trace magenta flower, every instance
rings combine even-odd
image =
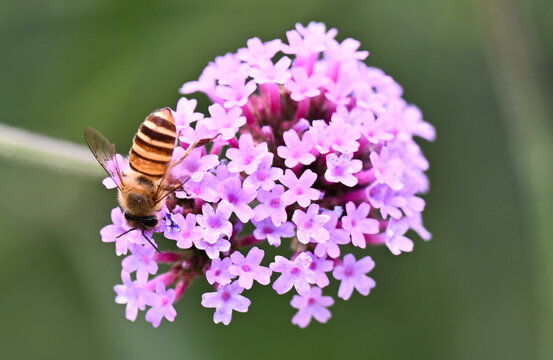
[[[282,43],[279,39],[270,41],[263,43],[259,38],[255,37],[248,40],[247,43],[247,48],[243,48],[238,50],[238,57],[243,61],[252,65],[256,65],[262,62],[269,61],[281,50]]]
[[[331,145],[333,150],[343,153],[353,153],[358,151],[360,145],[357,140],[362,136],[359,129],[349,124],[339,117],[333,117],[328,129],[328,133],[332,134],[332,143]]]
[[[257,199],[261,202],[254,210],[256,220],[262,220],[270,217],[274,225],[278,226],[287,220],[286,206],[290,204],[285,204],[281,197],[284,192],[284,187],[281,185],[276,185],[270,193],[261,189],[258,192]]]
[[[317,275],[310,267],[312,260],[309,254],[305,253],[300,253],[293,261],[289,260],[281,256],[275,256],[275,262],[270,264],[270,268],[272,271],[281,273],[280,277],[273,283],[273,289],[279,294],[284,294],[294,287],[300,296],[308,294],[310,288],[309,284],[313,284],[317,283],[319,277]]]
[[[311,201],[318,200],[322,192],[311,187],[315,182],[317,178],[317,175],[308,169],[298,179],[292,170],[287,169],[284,175],[280,178],[280,182],[289,189],[282,195],[282,200],[287,204],[292,204],[296,202],[303,207],[308,207]]]
[[[211,117],[207,118],[205,122],[207,129],[220,132],[223,140],[228,140],[234,137],[239,128],[246,123],[246,118],[240,114],[242,114],[242,110],[238,107],[233,107],[227,111],[219,104],[214,104],[209,107],[209,110]]]
[[[372,152],[370,155],[370,159],[373,166],[376,178],[378,181],[387,185],[394,191],[400,190],[404,185],[401,180],[401,176],[404,169],[404,165],[400,157],[390,154],[388,148],[383,148],[380,153]]]
[[[117,168],[121,172],[127,171],[129,167],[128,161],[120,154],[115,154],[115,160],[109,160],[105,163],[110,173],[114,174],[118,174]],[[102,182],[104,186],[108,189],[112,189],[121,186],[121,179],[117,176],[107,176]]]
[[[324,224],[330,220],[330,216],[322,214],[319,214],[319,205],[311,204],[305,213],[299,209],[295,210],[291,220],[297,225],[297,237],[300,242],[307,245],[309,242],[322,243],[326,242],[330,237],[328,230],[324,228]]]
[[[339,182],[349,187],[353,187],[358,183],[358,179],[352,174],[359,172],[362,168],[362,161],[357,159],[352,159],[353,154],[349,153],[342,154],[340,157],[333,153],[326,156],[326,160],[328,168],[325,174],[325,179],[334,183]]]
[[[398,255],[402,252],[412,252],[414,245],[413,241],[405,236],[404,237],[405,233],[409,230],[409,226],[407,222],[402,219],[398,221],[391,219],[386,230],[386,245],[393,255]]]
[[[197,99],[189,99],[182,97],[177,101],[176,111],[171,112],[175,121],[175,125],[179,134],[182,129],[189,127],[191,123],[193,123],[204,118],[204,114],[195,112],[197,104]]]
[[[330,220],[324,224],[324,228],[330,233],[330,237],[325,243],[317,243],[314,252],[317,257],[323,258],[327,255],[332,258],[337,258],[340,254],[340,250],[339,245],[344,245],[350,243],[350,236],[346,230],[337,227],[338,221],[343,212],[342,207],[335,207],[334,211],[324,210],[321,213],[329,216]]]
[[[270,269],[260,265],[264,255],[264,251],[254,246],[245,257],[239,252],[236,251],[231,254],[232,265],[229,266],[229,273],[238,277],[238,284],[245,289],[251,289],[254,280],[263,285],[267,285],[270,281],[270,277],[272,273]]]
[[[129,273],[123,270],[121,274],[123,285],[114,285],[114,290],[117,295],[114,301],[119,304],[127,304],[125,314],[126,318],[131,321],[135,321],[137,316],[138,310],[145,310],[146,304],[144,300],[144,296],[148,291],[141,285],[137,281],[133,282]]]
[[[222,259],[216,258],[212,260],[211,265],[208,271],[206,271],[206,277],[207,281],[211,284],[217,283],[220,285],[225,285],[230,284],[231,280],[237,276],[231,274],[229,270],[229,266],[232,265],[232,260],[228,257]]]
[[[373,279],[365,275],[367,273],[371,271],[374,267],[374,262],[370,256],[365,257],[356,262],[355,258],[351,253],[344,256],[343,264],[339,265],[334,268],[333,275],[337,280],[341,280],[340,288],[337,296],[347,301],[351,296],[355,288],[362,295],[367,296],[372,288],[376,285]]]
[[[116,286],[117,302],[127,304],[126,317],[134,321],[139,310],[145,310],[147,320],[157,327],[165,316],[171,321],[175,316],[173,305],[197,279],[205,277],[218,291],[203,295],[202,304],[215,309],[214,321],[229,324],[233,310],[246,312],[251,302],[239,294],[255,282],[271,286],[281,295],[295,287],[299,295],[293,298],[292,305],[299,310],[291,321],[303,328],[314,318],[325,323],[330,316],[331,297],[322,295],[321,288],[330,286],[329,271],[339,283],[338,296],[347,300],[355,290],[366,296],[375,283],[367,274],[375,264],[365,253],[358,262],[351,254],[343,256],[350,243],[357,247],[386,246],[394,254],[413,251],[415,239],[409,233],[428,241],[432,236],[423,225],[422,216],[426,205],[421,195],[431,187],[426,172],[430,165],[417,142],[420,138],[432,141],[437,134],[416,106],[408,103],[399,84],[383,71],[363,63],[369,54],[356,39],[336,40],[337,31],[313,22],[286,32],[286,41],[254,38],[247,41],[247,46],[214,59],[208,63],[197,80],[186,82],[179,91],[184,94],[202,92],[211,102],[206,115],[197,110],[198,100],[180,97],[173,113],[178,134],[170,172],[163,180],[160,190],[165,197],[158,203],[157,226],[146,232],[128,227],[124,211],[117,208],[111,212],[112,223],[101,230],[102,242],[114,242],[117,255],[132,251],[122,262],[122,284]],[[106,186],[114,188],[133,175],[126,160],[119,154],[104,164],[111,177],[103,181]],[[275,259],[268,268],[261,265],[266,245],[278,247],[275,251]],[[158,254],[146,240],[162,235],[177,242],[160,241]],[[190,144],[200,141],[197,147],[183,158]],[[289,259],[281,256],[290,250],[294,255]],[[272,271],[279,273],[271,284]]]
[[[127,253],[129,245],[133,243],[138,244],[144,244],[146,241],[140,231],[128,231],[132,228],[127,223],[120,208],[114,208],[111,212],[111,217],[113,224],[103,227],[100,232],[103,242],[115,242],[117,255],[123,255]],[[152,231],[147,231],[143,234],[151,239]]]
[[[302,296],[295,294],[291,302],[291,306],[299,310],[292,319],[292,323],[302,328],[304,328],[308,326],[312,318],[314,318],[321,323],[325,323],[330,319],[331,314],[327,307],[334,305],[334,300],[329,296],[322,296],[322,289],[318,287],[311,287],[308,293]]]
[[[252,220],[252,222],[256,228],[253,233],[254,237],[259,240],[267,239],[268,243],[273,246],[278,247],[281,243],[281,238],[289,238],[295,235],[295,228],[292,223],[287,221],[282,223],[278,226],[274,225],[272,219],[267,218],[260,221]]]
[[[370,205],[367,203],[361,203],[357,209],[356,208],[354,203],[350,201],[346,205],[347,216],[342,217],[342,228],[348,232],[351,236],[352,244],[361,248],[366,248],[366,241],[363,234],[375,234],[379,232],[379,224],[377,220],[368,217],[370,210]]]
[[[327,80],[325,76],[321,74],[316,74],[309,76],[306,70],[300,67],[301,68],[292,68],[291,73],[292,79],[288,80],[284,85],[285,88],[290,91],[290,96],[293,100],[297,101],[316,96],[320,94],[320,87],[325,84]]]
[[[208,243],[213,244],[219,239],[221,235],[225,235],[229,238],[232,234],[232,224],[228,220],[232,211],[232,206],[227,203],[222,203],[217,207],[216,211],[206,202],[202,207],[202,211],[203,215],[197,215],[197,222],[202,228],[203,239]]]
[[[233,177],[227,179],[218,185],[219,195],[222,200],[220,204],[229,204],[233,211],[242,222],[246,223],[254,216],[254,212],[248,204],[257,196],[255,190],[247,188],[242,188],[242,185],[239,179]]]
[[[252,137],[250,134],[243,134],[239,140],[239,149],[231,148],[227,150],[226,155],[231,161],[228,165],[229,172],[238,173],[243,171],[247,174],[252,174],[257,168],[259,164],[267,152],[267,144],[263,143],[258,145],[254,145]]]
[[[249,71],[249,75],[253,78],[256,83],[260,84],[273,83],[280,84],[284,84],[290,77],[289,68],[292,62],[290,58],[286,57],[282,57],[275,65],[270,61],[264,60],[258,62],[256,67],[252,67]]]
[[[245,179],[243,184],[244,188],[251,188],[255,190],[260,188],[266,191],[270,191],[275,185],[275,181],[276,181],[283,175],[283,170],[279,168],[272,167],[273,159],[274,155],[268,152],[261,160],[256,170],[250,175]]]
[[[204,250],[210,259],[214,259],[219,258],[221,252],[226,252],[230,250],[231,245],[230,241],[223,238],[218,238],[213,244],[207,241],[202,239],[196,240],[194,243],[195,247],[200,250]]]
[[[316,278],[315,284],[321,288],[325,287],[329,284],[329,280],[326,272],[332,271],[335,263],[331,260],[327,260],[326,256],[322,257],[319,257],[312,253],[308,251],[304,252],[311,257],[311,263],[309,267],[315,274]]]
[[[315,147],[320,154],[324,154],[328,153],[333,141],[333,137],[329,130],[329,127],[324,120],[315,120],[311,123],[311,127],[308,131],[313,139]]]
[[[176,245],[183,250],[192,247],[194,241],[199,240],[202,236],[202,231],[200,227],[196,226],[196,215],[188,213],[185,217],[181,214],[172,215],[170,224],[166,220],[166,225],[165,238],[172,239],[177,241]]]
[[[175,193],[176,197],[181,199],[188,198],[197,198],[209,202],[216,202],[219,198],[217,191],[216,191],[218,183],[217,178],[213,174],[208,172],[209,173],[205,173],[201,180],[195,181],[191,179],[185,183],[183,187],[186,192],[182,191],[176,191]]]
[[[207,171],[219,165],[219,161],[216,155],[202,155],[202,149],[194,149],[181,163],[173,168],[172,173],[175,178],[183,181],[189,178],[195,181],[200,181]],[[173,153],[173,161],[181,158],[185,150],[178,146]]]
[[[173,322],[177,314],[173,306],[173,302],[175,298],[175,289],[165,289],[165,286],[162,282],[156,283],[156,293],[149,292],[144,295],[146,304],[152,307],[146,312],[146,320],[151,323],[156,329],[160,324],[162,319],[165,318],[169,321]]]
[[[247,312],[251,301],[244,296],[240,295],[244,289],[236,281],[228,285],[219,286],[216,292],[204,293],[202,297],[201,305],[207,308],[216,308],[213,319],[215,323],[223,323],[224,325],[228,325],[232,318],[232,311]]]
[[[295,130],[289,130],[282,135],[286,146],[279,146],[277,149],[278,156],[285,159],[285,165],[290,168],[292,168],[298,164],[308,165],[315,161],[315,156],[310,153],[314,146],[314,142],[310,133],[306,132],[300,141],[298,134]]]
[[[145,284],[148,279],[148,274],[156,274],[158,270],[158,266],[153,257],[156,251],[151,245],[147,244],[146,245],[130,244],[131,255],[130,255],[123,259],[122,264],[122,269],[129,273],[136,271],[136,279],[139,284]]]
[[[215,94],[219,97],[224,100],[224,108],[233,108],[240,107],[244,106],[247,102],[249,97],[256,89],[256,83],[252,80],[246,83],[243,78],[237,77],[231,81],[229,85],[220,85],[216,87]]]

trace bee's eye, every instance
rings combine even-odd
[[[149,227],[155,227],[158,223],[158,222],[157,218],[152,216],[153,217],[145,217],[141,219],[141,222],[144,226]]]

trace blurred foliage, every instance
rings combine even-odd
[[[181,83],[197,78],[205,65],[215,57],[244,46],[247,39],[256,35],[265,40],[281,37],[298,22],[321,21],[339,30],[338,38],[355,37],[372,53],[366,61],[393,76],[404,87],[406,99],[418,105],[439,133],[437,142],[421,144],[430,162],[431,191],[426,197],[425,225],[435,235],[430,243],[417,242],[413,253],[395,257],[382,247],[368,250],[378,264],[372,274],[378,285],[368,298],[356,294],[347,302],[337,299],[330,322],[324,325],[315,323],[303,331],[289,323],[295,311],[289,305],[292,294],[277,296],[271,288],[257,286],[247,294],[253,303],[248,314],[235,314],[230,327],[212,324],[212,310],[200,307],[200,295],[210,288],[204,280],[196,282],[176,306],[178,313],[175,323],[164,322],[155,330],[141,318],[134,324],[124,319],[124,306],[115,304],[112,286],[119,282],[120,260],[111,246],[100,242],[99,229],[110,222],[109,211],[116,203],[114,192],[105,190],[97,179],[86,179],[36,168],[0,156],[0,226],[2,230],[0,260],[0,357],[6,359],[145,359],[154,357],[206,359],[225,358],[256,359],[308,358],[441,359],[535,359],[539,314],[536,310],[535,253],[522,214],[525,210],[514,169],[504,122],[494,93],[479,17],[471,1],[330,0],[282,1],[149,1],[53,0],[49,1],[9,0],[0,3],[0,106],[4,123],[81,143],[84,126],[91,125],[101,130],[125,153],[142,118],[153,109],[176,104]],[[553,57],[551,1],[535,0],[520,6],[540,55],[544,80],[551,84]],[[209,104],[201,99],[202,110]]]

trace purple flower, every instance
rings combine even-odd
[[[397,221],[393,219],[391,219],[388,224],[385,235],[386,235],[386,245],[393,255],[398,255],[402,252],[412,252],[414,245],[413,241],[405,236],[404,237],[405,233],[409,230],[409,226],[408,222],[403,219]]]
[[[397,220],[403,216],[401,211],[398,207],[404,204],[404,199],[393,191],[389,186],[375,182],[369,187],[366,190],[367,197],[371,205],[375,208],[381,209],[380,210],[382,218],[386,219],[389,215]]]
[[[195,111],[197,104],[197,99],[189,99],[182,97],[177,101],[176,111],[172,111],[172,114],[175,121],[175,125],[179,134],[181,129],[189,127],[191,123],[195,122],[204,118],[204,115],[200,113],[196,113]]]
[[[344,153],[353,153],[358,151],[359,147],[359,143],[357,140],[361,137],[360,130],[344,121],[341,117],[333,116],[332,120],[327,131],[331,134],[333,134],[332,141],[332,149],[339,152]]]
[[[306,98],[314,97],[320,94],[320,87],[325,84],[327,80],[325,76],[317,73],[310,76],[304,68],[300,67],[291,68],[292,79],[288,80],[284,85],[285,88],[290,91],[290,97],[296,101],[300,101]]]
[[[204,250],[210,259],[214,259],[219,258],[220,252],[227,252],[230,248],[231,245],[229,241],[223,238],[220,238],[213,243],[209,243],[208,241],[201,239],[195,241],[194,243],[197,249]]]
[[[252,222],[256,227],[253,233],[254,237],[259,240],[267,239],[269,244],[276,247],[280,246],[281,242],[281,238],[289,238],[295,235],[294,225],[288,221],[276,226],[271,219],[267,218],[260,221],[252,220]]]
[[[339,156],[333,153],[326,156],[326,160],[328,168],[325,174],[325,179],[332,183],[340,182],[349,187],[353,187],[358,183],[358,179],[353,174],[359,172],[362,168],[362,162],[358,159],[352,159],[353,154],[349,153],[345,153]]]
[[[123,270],[121,273],[123,284],[114,286],[114,290],[116,294],[115,302],[119,304],[127,304],[125,314],[126,318],[131,321],[135,321],[139,309],[140,310],[145,310],[144,294],[149,292],[141,286],[138,282],[133,282],[129,273]]]
[[[219,161],[216,155],[202,155],[202,149],[196,148],[179,164],[173,168],[172,173],[174,177],[183,181],[189,178],[195,181],[200,181],[205,174],[207,170],[211,169],[219,165]],[[185,151],[182,147],[177,147],[173,153],[173,160],[177,160],[180,159]]]
[[[246,83],[244,78],[236,77],[231,81],[229,85],[220,85],[216,87],[215,94],[219,97],[224,100],[224,108],[233,108],[240,107],[244,106],[247,102],[249,96],[256,90],[257,84],[252,80]]]
[[[305,252],[311,257],[311,263],[309,267],[315,274],[317,278],[316,279],[316,285],[322,288],[329,285],[329,280],[326,272],[332,271],[335,263],[331,260],[327,260],[326,256],[322,257],[319,257],[312,253],[308,251]]]
[[[215,104],[208,107],[211,117],[205,119],[205,124],[208,129],[220,132],[223,140],[228,140],[233,138],[240,127],[246,123],[246,118],[240,114],[242,114],[242,110],[238,107],[233,107],[227,111],[219,104]]]
[[[310,288],[309,284],[313,284],[317,283],[319,277],[317,275],[310,267],[312,260],[310,255],[304,252],[298,255],[293,261],[289,260],[281,256],[275,256],[275,262],[270,264],[270,269],[275,272],[280,272],[281,276],[273,283],[273,289],[279,294],[283,294],[289,291],[294,286],[299,295],[305,295],[309,293]]]
[[[208,243],[215,244],[223,233],[225,235],[229,238],[232,234],[232,225],[228,220],[232,211],[232,206],[227,203],[221,203],[217,208],[215,212],[209,203],[205,203],[202,207],[202,211],[203,215],[197,215],[197,222],[202,228],[203,239]]]
[[[117,207],[111,210],[111,217],[113,224],[103,227],[100,232],[103,242],[115,242],[117,255],[123,255],[127,253],[129,245],[130,243],[142,244],[146,242],[141,232],[137,230],[135,231],[128,231],[132,228],[127,223],[120,208]],[[151,239],[152,231],[145,231],[145,236]]]
[[[300,242],[304,244],[307,244],[312,241],[316,243],[323,243],[330,239],[330,235],[327,229],[325,229],[323,225],[330,220],[330,216],[323,214],[319,214],[319,205],[315,204],[311,204],[305,213],[304,211],[298,209],[293,212],[292,221],[297,225],[297,237]]]
[[[373,269],[375,264],[370,256],[365,257],[356,262],[354,255],[348,254],[344,256],[343,264],[339,265],[334,268],[333,275],[337,280],[341,280],[341,282],[337,296],[347,301],[351,296],[355,288],[362,295],[367,296],[372,288],[376,285],[373,279],[365,275]]]
[[[130,244],[129,248],[132,254],[123,259],[122,264],[122,268],[129,273],[136,271],[136,276],[138,284],[145,284],[148,279],[148,274],[156,274],[158,270],[158,266],[155,260],[153,260],[153,256],[156,252],[155,248],[154,248],[148,244],[144,245],[134,244]]]
[[[228,257],[222,259],[216,258],[212,260],[211,265],[208,271],[206,271],[206,277],[207,281],[211,284],[217,283],[220,285],[225,285],[230,284],[232,278],[236,277],[229,272],[229,267],[232,263],[231,259]]]
[[[244,188],[251,188],[255,190],[260,188],[266,191],[270,191],[275,185],[275,181],[279,179],[283,175],[283,170],[276,167],[272,167],[273,159],[274,155],[271,153],[267,153],[261,160],[256,170],[244,180]]]
[[[172,239],[177,241],[177,245],[179,248],[186,249],[190,248],[193,244],[193,242],[202,238],[202,229],[196,225],[196,215],[189,213],[185,218],[181,213],[173,214],[168,212],[166,216],[166,227],[164,235],[168,239]]]
[[[213,202],[217,201],[219,197],[217,191],[216,191],[218,183],[217,178],[213,174],[209,173],[205,173],[200,181],[195,181],[191,179],[185,183],[183,187],[187,192],[176,191],[175,193],[177,198],[198,198],[209,202]]]
[[[242,60],[252,65],[256,65],[262,62],[269,61],[270,63],[271,58],[275,56],[277,52],[281,50],[282,44],[281,40],[277,39],[263,43],[259,38],[255,37],[247,40],[247,48],[243,48],[238,50],[238,57]]]
[[[102,182],[104,186],[108,189],[112,189],[121,186],[121,180],[118,175],[121,172],[125,172],[129,167],[128,161],[120,154],[116,154],[114,160],[109,160],[106,162],[106,166],[111,174],[115,174],[113,176],[109,176],[105,178]]]
[[[237,173],[244,171],[248,174],[252,174],[257,168],[262,159],[267,152],[267,143],[262,143],[258,145],[254,145],[252,137],[250,134],[246,133],[241,136],[239,140],[239,148],[229,148],[226,153],[226,156],[231,160],[228,166],[230,172]]]
[[[195,128],[189,127],[183,127],[180,131],[180,135],[179,139],[181,144],[190,144],[194,142],[194,141],[198,141],[203,139],[207,139],[215,137],[219,133],[217,129],[210,130],[207,126],[209,120],[204,120],[202,121],[198,121]]]
[[[158,226],[147,232],[131,229],[119,208],[112,210],[112,223],[101,230],[102,241],[115,243],[117,254],[132,253],[122,261],[124,283],[116,287],[117,301],[127,304],[127,318],[134,320],[139,309],[146,310],[146,299],[151,306],[145,317],[157,327],[163,317],[174,318],[172,303],[181,297],[191,282],[205,276],[218,292],[203,294],[202,305],[215,308],[214,321],[229,324],[233,310],[246,311],[251,302],[239,294],[254,283],[269,284],[272,271],[280,273],[272,285],[279,295],[295,287],[299,294],[291,302],[298,311],[292,321],[301,327],[307,326],[312,318],[324,323],[328,320],[333,299],[322,295],[321,288],[328,286],[330,271],[340,284],[338,296],[349,299],[355,289],[366,296],[375,283],[367,275],[375,263],[367,256],[358,261],[350,254],[344,256],[341,246],[350,244],[361,248],[385,244],[394,255],[413,250],[413,240],[406,236],[411,229],[426,241],[432,236],[421,223],[425,202],[419,194],[429,191],[429,180],[426,175],[429,165],[414,137],[434,140],[436,130],[423,119],[421,111],[403,98],[403,89],[391,76],[362,62],[369,55],[355,39],[335,40],[337,31],[313,22],[286,32],[287,44],[279,39],[265,42],[256,37],[248,40],[247,47],[217,57],[205,67],[198,80],[185,83],[179,91],[186,93],[201,91],[213,102],[205,116],[197,111],[197,101],[181,98],[173,112],[178,134],[166,185],[159,189],[165,193],[180,182],[183,188],[167,194],[157,212]],[[103,182],[109,187],[115,187],[132,175],[124,158],[118,155],[104,164],[111,177]],[[278,254],[268,268],[261,265],[265,241],[276,248],[283,243],[295,253],[290,260]],[[176,241],[177,249],[157,254],[146,242],[156,232]],[[201,140],[201,146],[182,157],[189,145]],[[151,274],[158,272],[157,264],[165,271],[147,282]],[[174,283],[174,290],[165,290]]]
[[[352,244],[361,248],[366,248],[366,242],[363,234],[375,234],[379,232],[379,222],[375,219],[367,218],[370,211],[370,204],[362,202],[356,210],[355,204],[350,201],[346,205],[347,216],[342,217],[342,228],[350,233],[352,240]]]
[[[264,251],[257,248],[258,247],[252,247],[246,257],[245,257],[238,251],[233,252],[230,257],[232,261],[232,265],[229,266],[229,271],[231,274],[239,277],[238,284],[245,289],[251,289],[254,280],[263,285],[267,285],[270,281],[270,277],[272,273],[270,269],[260,265],[264,255]]]
[[[384,147],[379,154],[373,151],[370,155],[370,159],[374,169],[376,177],[378,181],[387,185],[392,189],[396,191],[401,189],[404,185],[401,180],[401,176],[404,169],[404,165],[401,158],[390,153],[388,148]]]
[[[330,216],[330,220],[324,224],[324,228],[330,233],[330,237],[325,243],[317,243],[314,252],[317,257],[323,258],[327,255],[334,259],[340,255],[340,250],[339,245],[344,245],[350,243],[350,236],[346,230],[336,227],[339,219],[343,212],[342,207],[334,207],[336,208],[332,211],[324,209],[320,213]]]
[[[221,322],[225,325],[229,324],[232,318],[232,311],[246,312],[252,302],[244,296],[240,295],[244,289],[236,281],[228,285],[219,286],[216,292],[204,293],[202,297],[201,305],[207,308],[216,308],[213,319],[216,324]]]
[[[271,192],[262,190],[258,190],[257,199],[262,203],[254,208],[255,220],[262,220],[270,217],[274,225],[278,226],[287,220],[286,206],[290,204],[284,203],[281,197],[284,192],[284,187],[281,185],[276,185]]]
[[[256,197],[256,191],[249,188],[242,188],[242,184],[238,178],[233,177],[227,179],[218,185],[219,195],[222,200],[220,204],[228,204],[243,223],[247,223],[254,215],[254,212],[248,204]]]
[[[294,129],[286,131],[283,135],[283,138],[286,146],[279,146],[277,149],[278,156],[285,159],[285,165],[290,168],[292,168],[298,164],[308,165],[315,161],[315,156],[309,152],[314,148],[313,138],[309,132],[304,133],[301,142],[297,133]]]
[[[288,70],[291,64],[291,59],[287,57],[283,57],[275,64],[267,60],[258,62],[257,66],[250,68],[249,75],[253,78],[256,83],[261,84],[272,83],[283,84],[292,76]]]
[[[333,137],[329,130],[329,127],[324,120],[314,120],[311,125],[308,131],[311,135],[314,141],[315,146],[317,150],[320,154],[324,154],[328,153],[333,141]]]
[[[173,302],[175,299],[175,289],[165,289],[163,282],[156,282],[156,293],[150,292],[145,294],[144,296],[146,304],[152,307],[146,312],[146,320],[151,323],[156,328],[160,325],[161,321],[164,317],[169,321],[173,322],[177,314],[173,306]]]
[[[315,183],[318,175],[309,169],[304,172],[299,179],[296,176],[292,170],[287,169],[284,175],[279,180],[282,184],[288,187],[288,189],[282,196],[283,203],[292,204],[296,202],[303,207],[308,207],[311,201],[318,200],[321,194],[320,191],[310,187]]]
[[[304,328],[308,326],[312,318],[314,318],[321,323],[326,323],[331,316],[331,312],[326,308],[334,304],[334,300],[329,296],[322,296],[322,289],[318,287],[311,287],[309,291],[304,295],[294,295],[294,296],[291,302],[291,306],[299,310],[292,319],[292,323],[302,328]]]

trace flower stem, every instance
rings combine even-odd
[[[62,140],[53,138],[0,123],[0,156],[17,161],[22,161],[34,165],[83,176],[91,176],[100,177],[103,173],[100,167],[87,147]]]

